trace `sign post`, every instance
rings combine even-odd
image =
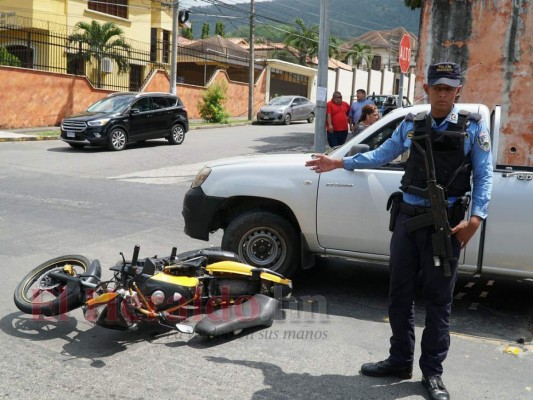
[[[400,77],[398,99],[397,104],[397,108],[401,108],[403,105],[403,88],[404,74],[408,73],[411,57],[411,43],[409,34],[404,34],[400,42],[399,47],[399,63],[401,72]]]

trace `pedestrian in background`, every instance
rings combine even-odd
[[[358,123],[353,131],[353,136],[355,136],[374,123],[379,119],[379,112],[377,107],[373,104],[366,104],[362,109],[361,116]]]
[[[346,140],[348,132],[348,113],[350,108],[349,104],[342,100],[342,95],[339,91],[335,91],[332,96],[332,100],[327,103],[326,128],[327,132],[327,139],[328,143],[331,148],[344,144]]]
[[[366,98],[366,91],[363,89],[358,89],[356,92],[356,100],[351,104],[349,114],[348,113],[349,120],[350,130],[353,134],[355,128],[359,121],[362,112],[362,108],[366,105],[370,104],[374,104],[372,101]]]
[[[492,188],[492,161],[489,131],[481,115],[462,111],[454,103],[461,89],[461,72],[458,64],[447,62],[428,66],[427,82],[423,86],[431,106],[430,113],[409,114],[388,139],[377,149],[338,160],[318,153],[305,164],[317,173],[327,172],[340,167],[348,170],[377,167],[386,164],[410,149],[405,172],[402,178],[400,195],[391,219],[392,236],[390,249],[389,320],[392,332],[388,356],[384,361],[362,364],[361,373],[368,376],[407,379],[412,377],[415,343],[415,300],[420,273],[421,293],[426,312],[419,364],[422,374],[422,383],[431,400],[449,400],[450,396],[442,381],[443,363],[447,356],[450,344],[450,318],[460,250],[465,247],[486,217]],[[421,144],[413,145],[415,138],[425,138],[436,144],[432,148],[437,184],[444,190],[447,206],[446,210],[451,228],[451,256],[446,258],[450,274],[443,274],[443,268],[436,267],[432,237],[436,234],[434,218],[429,219],[430,225],[409,225],[418,216],[432,212],[432,202],[427,193],[428,181],[424,155],[425,151]],[[464,197],[469,191],[472,199],[470,219],[463,220],[469,202]]]

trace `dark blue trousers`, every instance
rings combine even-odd
[[[331,148],[342,145],[345,143],[348,133],[347,129],[346,131],[335,131],[332,133],[327,132],[327,138],[328,144]]]
[[[407,234],[401,222],[412,217],[400,213],[397,218],[391,241],[390,256],[389,320],[392,331],[389,361],[394,365],[403,366],[413,364],[415,341],[415,332],[414,328],[415,316],[414,305],[419,273],[421,274],[422,296],[426,311],[425,326],[421,341],[421,348],[422,352],[419,362],[422,373],[427,376],[441,375],[443,371],[442,364],[447,355],[450,343],[450,316],[454,287],[457,275],[457,262],[450,263],[451,277],[445,277],[442,268],[434,265],[431,239],[431,235],[434,231],[434,227],[426,227]],[[453,256],[457,258],[460,252],[460,243],[452,236]]]

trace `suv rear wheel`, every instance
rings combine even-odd
[[[242,214],[230,222],[224,233],[221,245],[222,249],[231,251],[239,255],[243,262],[258,267],[268,268],[288,277],[294,273],[300,263],[300,245],[297,233],[293,226],[285,219],[275,214],[268,212],[254,211]]]
[[[185,136],[185,132],[184,127],[180,124],[176,124],[172,127],[171,131],[171,135],[167,137],[168,142],[173,145],[179,145],[183,143]]]
[[[127,140],[127,136],[125,131],[121,129],[117,128],[115,129],[114,129],[110,132],[109,137],[108,147],[110,150],[119,151],[123,150],[126,146]]]

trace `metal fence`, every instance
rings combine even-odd
[[[32,69],[83,76],[86,76],[95,87],[118,91],[139,91],[154,69],[165,69],[170,75],[170,46],[168,35],[161,40],[154,40],[150,43],[127,40],[130,49],[115,48],[110,52],[93,52],[91,57],[87,57],[89,44],[81,42],[74,42],[69,39],[74,32],[72,27],[16,16],[7,15],[0,18],[0,65],[9,65]],[[222,48],[200,45],[191,45],[187,47],[178,47],[177,83],[205,86],[217,69],[224,68],[232,80],[247,82],[248,72],[248,51],[244,49],[239,53]],[[119,71],[119,62],[123,62],[126,67],[125,71]],[[263,68],[259,65],[255,65],[258,70]]]

